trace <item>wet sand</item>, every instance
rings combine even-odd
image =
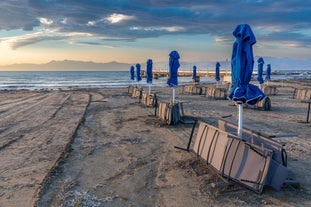
[[[278,86],[279,92],[276,96],[271,96],[272,111],[261,111],[248,108],[244,109],[244,124],[250,128],[270,135],[281,134],[297,134],[294,136],[276,139],[285,144],[290,172],[290,177],[298,182],[300,186],[285,186],[280,192],[266,187],[261,195],[237,185],[231,190],[213,189],[210,184],[219,181],[219,177],[209,170],[194,154],[175,149],[174,146],[186,146],[191,132],[191,124],[179,124],[175,126],[167,126],[154,116],[154,109],[141,106],[136,99],[130,97],[126,88],[64,90],[48,91],[0,91],[0,207],[13,206],[311,206],[311,124],[303,124],[296,121],[306,120],[307,104],[301,102],[292,98],[293,88],[283,83]],[[217,126],[217,119],[223,116],[232,115],[231,120],[237,120],[237,108],[227,100],[214,100],[198,95],[182,94],[181,86],[177,91],[177,99],[183,103],[185,114]],[[165,99],[169,98],[172,92],[170,88],[153,87],[152,90]]]

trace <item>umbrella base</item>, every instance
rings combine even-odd
[[[260,101],[256,104],[257,109],[265,111],[270,111],[271,109],[271,100],[267,95],[267,97]]]
[[[228,92],[228,88],[221,86],[223,87],[214,88],[216,87],[207,87],[206,92],[206,97],[218,100],[226,100],[227,98]]]
[[[302,88],[300,89],[296,88],[293,93],[293,98],[295,99],[309,101],[307,100],[311,100],[311,89],[306,88]]]
[[[198,85],[185,85],[183,89],[183,93],[194,95],[201,95],[202,93],[202,87]]]
[[[128,92],[131,96],[133,92],[133,91],[135,87],[136,86],[130,85],[128,88]]]
[[[181,102],[173,104],[169,103],[162,102],[157,104],[155,114],[158,117],[167,124],[170,125],[174,125],[179,123],[183,118],[184,117],[183,106]]]
[[[276,86],[270,85],[264,85],[260,87],[262,88],[261,89],[264,93],[264,94],[268,96],[269,95],[277,95],[279,91]]]
[[[141,102],[142,106],[149,107],[155,107],[156,105],[157,100],[156,99],[156,94],[143,93],[142,96]]]
[[[139,100],[141,100],[142,94],[142,90],[143,92],[142,88],[136,87],[134,87],[130,90],[132,90],[131,97],[134,98],[139,98]]]

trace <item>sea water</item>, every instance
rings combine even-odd
[[[126,87],[130,85],[148,86],[144,77],[140,82],[130,80],[130,76],[129,71],[36,71],[34,72],[30,71],[10,72],[4,71],[0,71],[0,90],[15,90],[24,89],[33,90],[46,89],[50,90],[59,89],[82,88],[92,88],[115,87]],[[167,81],[165,77],[161,77],[158,79],[153,79],[152,86],[167,86],[166,81]],[[178,79],[179,85],[182,85],[192,83],[192,77],[179,77]],[[201,83],[209,83],[216,82],[214,78],[205,77],[201,77],[200,80]],[[271,76],[272,81],[277,77]],[[287,75],[286,78],[290,78]]]
[[[51,90],[58,89],[83,88],[91,88],[114,87],[126,87],[130,85],[148,86],[144,77],[139,83],[135,79],[133,82],[130,78],[130,75],[128,71],[34,71],[20,71],[16,72],[0,71],[0,90],[11,90],[26,89],[30,90],[47,89]],[[152,85],[157,86],[166,86],[166,78],[162,77],[158,79],[153,79]],[[182,84],[191,83],[191,77],[179,77],[179,83]],[[207,82],[212,81],[212,78],[203,78],[203,81]]]

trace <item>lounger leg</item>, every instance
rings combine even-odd
[[[310,109],[310,105],[311,103],[308,103],[308,105],[307,118],[306,123],[309,123],[309,119]]]
[[[191,143],[195,128],[197,124],[197,120],[195,120],[193,125],[190,137],[188,143],[187,148],[177,147],[179,146],[174,146],[174,148],[187,151],[188,153],[190,151],[190,147]]]

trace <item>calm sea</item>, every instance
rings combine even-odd
[[[28,71],[18,72],[10,72],[0,71],[0,90],[5,90],[28,89],[32,90],[39,89],[53,89],[84,88],[91,88],[114,87],[126,87],[133,84],[128,71],[80,71],[76,72],[70,71],[63,72],[57,71],[48,71],[32,72]],[[158,86],[166,86],[166,79],[167,78],[163,77],[153,81],[153,85]],[[190,83],[191,81],[191,77],[179,77],[179,85]],[[200,82],[204,83],[211,82],[215,82],[214,78],[201,77]],[[146,80],[144,77],[139,83],[140,86],[147,86]],[[272,76],[271,79],[282,79],[282,77],[278,77]],[[137,83],[135,80],[134,82],[135,86]]]
[[[0,89],[56,89],[63,88],[61,89],[77,87],[78,88],[95,88],[109,86],[107,87],[120,86],[126,86],[129,82],[129,77],[128,72],[109,72],[81,71],[77,72],[67,71],[63,72],[59,71],[42,71],[38,72],[25,71],[21,72],[0,72]]]
[[[76,71],[78,72],[72,71],[47,71],[33,72],[29,71],[17,72],[12,72],[0,71],[0,90],[5,90],[28,89],[32,90],[39,89],[57,89],[80,88],[91,88],[114,87],[126,87],[132,84],[137,84],[137,81],[131,82],[129,72],[125,71]],[[164,77],[157,80],[153,79],[153,85],[160,86],[166,86],[166,81],[165,77]],[[191,82],[191,77],[184,77],[179,79],[180,84]],[[144,77],[139,83],[140,86],[147,86],[146,80]],[[207,78],[202,81],[208,81],[213,79]]]

